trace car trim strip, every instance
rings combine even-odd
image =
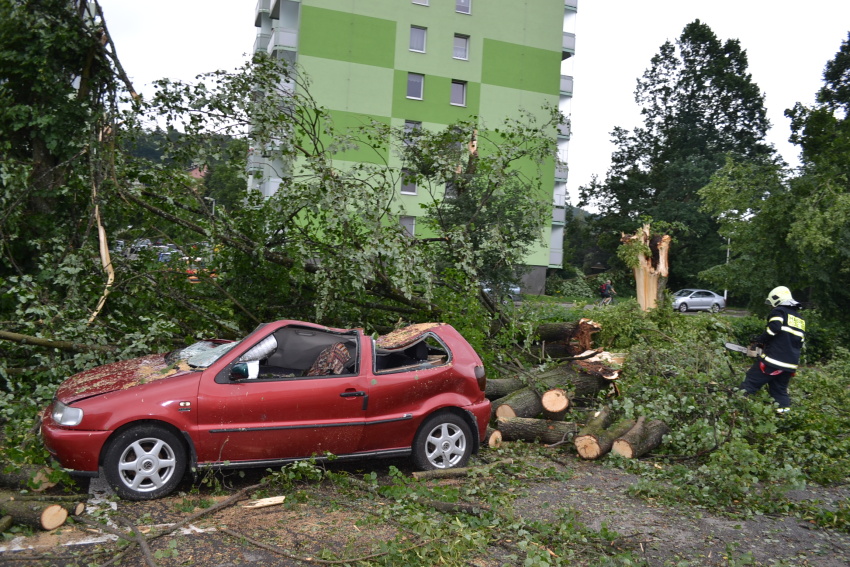
[[[405,421],[412,419],[412,414],[406,414],[399,418],[395,418],[363,422],[355,422],[324,424],[312,424],[284,426],[250,427],[246,427],[219,429],[211,429],[209,433],[226,433],[256,431],[290,430],[303,429],[326,428],[356,426],[366,426]]]
[[[309,457],[302,457],[270,460],[213,462],[198,463],[197,468],[201,469],[210,468],[224,469],[237,468],[254,468],[279,465],[289,463],[310,459],[315,459],[318,461],[326,461],[330,459],[320,456],[311,456]],[[372,451],[334,456],[334,460],[349,460],[366,459],[376,457],[403,457],[411,454],[411,448],[405,448],[376,451]]]

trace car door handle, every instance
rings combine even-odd
[[[339,395],[344,398],[359,397],[363,397],[363,401],[362,408],[365,411],[368,405],[368,394],[363,391],[345,391]]]

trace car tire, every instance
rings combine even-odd
[[[687,311],[688,309],[688,305],[685,303],[683,303],[679,305],[678,310],[683,313]]]
[[[710,309],[710,311],[713,313],[717,313],[720,311],[720,307],[717,303],[713,303]]]
[[[103,463],[105,477],[116,493],[123,499],[135,501],[156,499],[167,495],[174,491],[183,478],[187,464],[187,452],[181,439],[176,435],[164,427],[149,424],[132,427],[121,433],[110,442],[104,454]]]
[[[414,439],[412,449],[412,457],[415,467],[419,470],[447,469],[465,466],[471,456],[473,441],[470,426],[460,417],[450,412],[441,412],[428,417],[420,427]]]

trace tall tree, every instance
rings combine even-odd
[[[693,285],[700,271],[724,258],[723,240],[717,235],[717,225],[707,213],[701,211],[697,191],[724,162],[728,153],[743,159],[766,160],[772,159],[772,149],[763,141],[769,126],[763,103],[764,98],[747,71],[747,57],[738,40],[720,41],[707,25],[697,20],[685,27],[676,44],[665,42],[651,61],[651,66],[637,82],[635,100],[640,106],[644,124],[631,132],[618,127],[611,133],[617,149],[612,156],[612,165],[603,182],[596,180],[581,190],[581,205],[593,205],[601,211],[597,222],[608,231],[632,232],[646,219],[684,224],[689,230],[677,234],[670,251],[670,282],[675,285]]]

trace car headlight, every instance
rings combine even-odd
[[[57,424],[65,426],[75,426],[81,423],[83,416],[83,410],[79,408],[75,408],[67,405],[57,400],[54,404],[52,414],[52,418]]]

